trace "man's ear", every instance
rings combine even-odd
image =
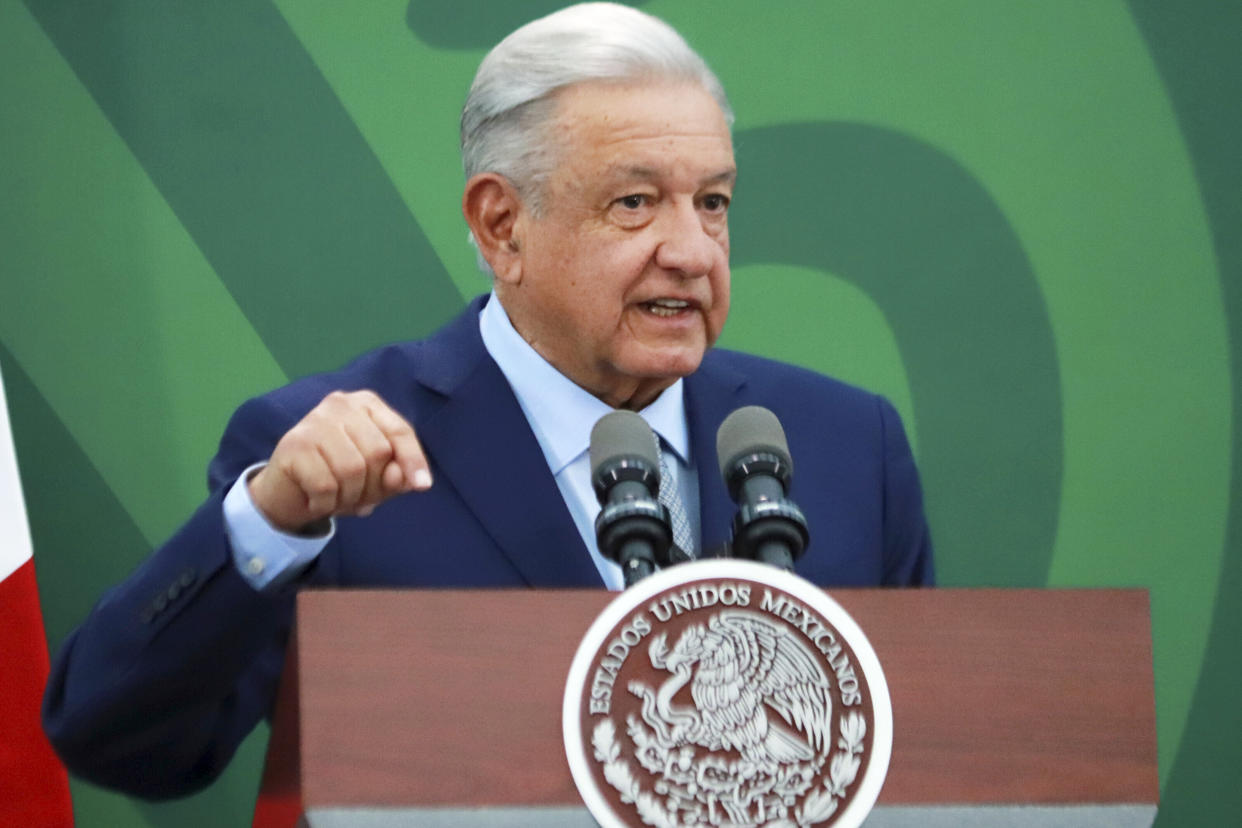
[[[517,285],[522,276],[519,229],[525,208],[516,189],[508,179],[496,173],[481,173],[471,178],[466,184],[462,200],[463,214],[481,254],[491,267],[497,280]]]

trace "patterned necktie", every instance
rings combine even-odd
[[[669,512],[674,545],[678,548],[670,551],[670,558],[674,564],[695,558],[690,524],[666,455],[662,448],[659,435],[655,437],[660,460],[660,481],[658,497],[660,503],[666,507]]]

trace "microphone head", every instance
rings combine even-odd
[[[601,416],[591,431],[591,486],[602,504],[611,488],[625,480],[638,480],[654,495],[660,488],[660,449],[656,440],[656,434],[642,417],[631,411],[620,410]]]
[[[660,464],[656,439],[653,431],[641,416],[629,410],[616,410],[600,418],[591,431],[589,454],[592,479],[596,479],[603,465],[612,460],[624,457],[638,458],[658,474]]]
[[[792,461],[783,429],[778,419],[769,409],[759,406],[747,406],[733,411],[720,426],[717,436],[717,455],[722,476],[727,482],[734,476],[735,468],[739,461],[754,455],[774,455],[792,476]]]

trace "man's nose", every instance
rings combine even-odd
[[[712,268],[721,254],[720,240],[709,232],[696,206],[691,201],[671,205],[669,210],[662,218],[662,238],[657,248],[655,258],[657,265],[666,270],[678,272],[683,278],[694,278],[706,275]]]

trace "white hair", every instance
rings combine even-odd
[[[461,148],[466,179],[483,172],[496,172],[511,181],[531,210],[541,212],[542,186],[554,165],[554,142],[547,128],[555,112],[554,92],[582,82],[683,81],[699,83],[718,103],[730,126],[734,116],[722,86],[705,62],[669,24],[635,9],[613,3],[593,2],[571,6],[522,26],[496,45],[481,62],[463,108],[461,119]]]

